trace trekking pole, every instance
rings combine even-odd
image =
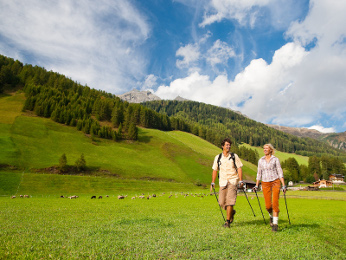
[[[248,199],[247,195],[245,191],[245,188],[243,188],[244,193],[247,200],[249,204],[249,205],[252,210],[254,217],[256,217],[256,216],[252,207]]]
[[[221,207],[221,205],[219,203],[215,190],[214,186],[212,186],[214,191],[215,196],[219,206],[222,216],[224,220],[225,223],[226,221],[224,217]]]
[[[286,208],[288,218],[289,222],[290,226],[291,224],[288,211],[287,205],[285,192],[284,191],[284,196]]]
[[[265,225],[266,223],[265,219],[263,213],[263,212],[261,208],[260,202],[257,194],[257,191],[255,190],[256,195],[259,205],[262,215]]]

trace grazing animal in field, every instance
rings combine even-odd
[[[109,195],[106,195],[106,197],[109,197]]]
[[[140,199],[144,199],[146,197],[142,196],[139,196]]]
[[[60,197],[61,198],[65,198],[62,194]]]
[[[24,198],[29,198],[29,195],[24,195]]]
[[[121,195],[120,195],[119,194],[118,199],[124,199],[126,197]]]
[[[96,196],[95,195],[90,198],[92,199],[96,199]]]
[[[152,197],[156,197],[156,194],[153,194]]]
[[[71,199],[75,199],[79,197],[76,195],[74,195],[67,198]]]
[[[17,197],[15,196],[11,196],[11,199],[15,199]]]
[[[99,196],[98,199],[102,199],[102,196]]]
[[[173,196],[171,195],[167,198],[171,198]]]
[[[23,198],[23,195],[20,195],[21,198]]]
[[[131,199],[136,199],[136,197],[132,197]]]

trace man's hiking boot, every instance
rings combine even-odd
[[[273,227],[273,217],[270,217],[270,226]]]
[[[228,228],[230,228],[230,222],[228,221],[226,221],[224,225],[223,226],[223,227]]]
[[[237,211],[233,210],[231,215],[230,222],[231,223],[232,223],[234,219],[234,214],[235,216],[236,212]]]
[[[278,231],[278,225],[277,224],[273,224],[272,229],[273,233],[274,232]]]

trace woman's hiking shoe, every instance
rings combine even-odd
[[[278,225],[277,224],[273,224],[272,229],[273,233],[274,232],[278,231]]]
[[[230,222],[228,221],[226,221],[224,225],[223,226],[223,227],[228,228],[230,228]]]

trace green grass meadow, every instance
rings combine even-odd
[[[200,196],[204,193],[195,193],[199,196],[183,196],[186,193],[174,192],[165,194],[157,193],[157,198],[143,199],[131,199],[130,196],[120,201],[116,196],[93,200],[88,196],[81,196],[77,199],[60,198],[56,196],[34,196],[30,198],[20,198],[12,199],[5,197],[0,197],[0,259],[342,259],[346,258],[345,222],[346,202],[339,200],[319,200],[287,198],[291,224],[289,225],[283,198],[279,199],[281,209],[278,233],[273,233],[268,224],[268,217],[265,213],[267,225],[265,225],[255,196],[249,193],[249,200],[256,214],[255,218],[243,194],[237,199],[235,220],[230,229],[222,228],[223,220],[215,196]],[[259,197],[263,208],[264,203],[263,198]]]

